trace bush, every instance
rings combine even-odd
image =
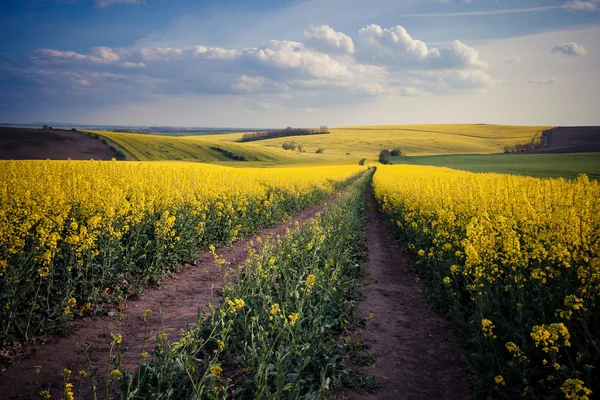
[[[293,142],[285,142],[282,144],[282,148],[285,150],[292,150],[292,151],[296,150],[297,147],[295,143]]]
[[[403,155],[402,151],[398,149],[395,149],[391,151],[391,156],[401,156]]]
[[[381,151],[379,157],[379,162],[383,164],[387,164],[389,163],[388,158],[391,154],[389,150],[385,149]]]
[[[325,149],[324,148],[320,148],[316,150],[316,153],[324,153]]]

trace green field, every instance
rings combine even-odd
[[[406,164],[440,166],[476,172],[488,172],[505,173],[538,177],[561,177],[571,179],[582,173],[593,179],[600,179],[600,153],[537,154],[518,154],[463,155],[445,155],[406,157],[402,156],[389,158],[393,164]]]
[[[306,164],[355,164],[364,157],[369,162],[375,162],[380,151],[384,149],[399,149],[410,156],[438,154],[483,154],[502,153],[504,146],[529,142],[542,130],[549,127],[537,126],[469,125],[453,125],[419,125],[373,126],[332,128],[330,134],[278,138],[245,143],[240,142],[243,133],[177,136],[133,134],[106,132],[94,132],[120,145],[140,161],[159,160],[169,160],[203,162],[242,166],[239,162],[232,161],[220,153],[211,149],[215,145],[243,156],[254,166]],[[304,146],[305,152],[282,150],[282,143],[291,141]],[[318,148],[323,148],[324,152],[320,154],[315,153]]]
[[[306,163],[319,163],[326,162],[333,158],[331,155],[313,154],[288,151],[279,148],[268,147],[253,143],[239,143],[214,140],[215,135],[205,136],[191,136],[179,137],[156,135],[135,134],[93,131],[92,132],[115,143],[124,148],[139,161],[185,161],[211,163],[233,166],[263,166]],[[211,149],[214,145],[245,157],[249,161],[245,162],[232,160],[218,151]]]

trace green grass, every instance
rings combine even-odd
[[[394,164],[407,164],[441,166],[474,172],[485,172],[506,173],[539,177],[561,177],[571,179],[582,173],[586,174],[591,179],[600,179],[600,153],[539,154],[528,154],[519,153],[515,154],[468,155],[447,155],[404,157],[390,157],[390,161]]]
[[[280,148],[267,147],[256,144],[239,143],[206,139],[208,136],[199,136],[173,137],[156,135],[134,134],[96,131],[91,132],[116,143],[124,148],[138,160],[143,161],[186,161],[210,163],[241,167],[252,166],[290,165],[320,162],[325,162],[333,157],[325,155],[287,151]],[[216,145],[227,150],[245,157],[249,162],[233,161],[220,152],[212,149]],[[209,137],[214,138],[215,134]]]

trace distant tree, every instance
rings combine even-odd
[[[76,131],[76,128],[71,128],[71,131]]]
[[[390,154],[392,155],[390,156],[402,156],[403,154],[401,150],[397,149],[393,149]]]
[[[515,149],[511,146],[505,146],[504,149],[504,153],[510,153],[514,152]]]
[[[282,148],[285,150],[290,150],[294,151],[297,147],[295,143],[293,142],[285,142],[282,144]]]
[[[48,126],[50,125],[44,124],[43,127],[44,130],[52,129]]]
[[[387,164],[388,163],[387,156],[388,158],[391,154],[389,150],[385,149],[381,151],[379,157],[379,162],[383,164]]]
[[[324,153],[325,149],[324,148],[320,148],[316,150],[316,153]]]

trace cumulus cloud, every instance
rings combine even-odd
[[[333,79],[340,78],[349,77],[350,73],[346,67],[326,54],[315,51],[307,48],[301,43],[289,41],[280,41],[272,40],[262,47],[245,49],[242,53],[242,58],[259,63],[264,66],[271,67],[283,70],[294,70],[318,78],[329,78]]]
[[[587,49],[582,45],[572,42],[568,42],[555,46],[551,49],[551,53],[562,53],[571,56],[587,56]]]
[[[115,4],[137,4],[135,5],[145,4],[145,0],[96,0],[96,5],[101,8],[105,8]]]
[[[566,2],[562,7],[570,11],[586,11],[591,12],[600,11],[597,4],[600,3],[600,0],[592,0],[588,1],[580,0],[572,0]]]
[[[521,61],[520,57],[516,56],[518,57],[513,57],[506,60],[507,63],[515,64],[519,64]]]
[[[482,71],[476,70],[453,70],[449,71],[443,71],[435,73],[429,72],[424,72],[420,73],[421,79],[428,83],[426,86],[430,92],[444,92],[471,91],[481,89],[493,85],[495,82],[489,75]]]
[[[483,71],[487,66],[475,49],[459,41],[454,41],[445,48],[429,48],[425,42],[415,39],[401,26],[385,28],[373,24],[365,27],[353,38],[326,25],[314,26],[305,31],[303,42],[283,40],[271,40],[256,47],[236,48],[213,47],[202,44],[184,47],[164,47],[120,48],[94,47],[87,53],[49,49],[34,50],[31,64],[48,75],[41,82],[57,82],[61,79],[69,79],[68,85],[91,91],[98,90],[123,91],[123,96],[151,96],[188,95],[197,93],[278,96],[284,96],[286,102],[299,95],[324,102],[328,99],[348,101],[373,96],[416,96],[439,93],[478,90],[494,84],[494,80]],[[74,75],[66,76],[64,71],[71,71]]]
[[[527,82],[529,84],[543,84],[541,85],[554,84],[559,83],[559,80],[555,78],[551,77],[549,78],[538,78],[532,79]]]
[[[482,69],[487,68],[487,64],[479,59],[479,52],[457,40],[453,41],[449,48],[439,49],[434,48],[430,49],[423,41],[413,39],[404,27],[399,25],[385,30],[380,25],[372,24],[360,30],[358,36],[356,58],[363,63],[388,66],[392,68],[408,69],[413,68],[423,69],[434,68],[448,69],[459,68],[469,68]]]
[[[70,51],[62,51],[50,49],[41,49],[35,50],[33,59],[43,61],[62,60],[69,61],[87,61],[98,64],[109,64],[118,62],[121,58],[114,50],[107,47],[94,47],[90,54],[86,55]]]
[[[312,26],[309,31],[305,31],[304,34],[305,43],[307,46],[325,53],[335,53],[347,55],[352,55],[355,50],[354,44],[351,38],[345,34],[340,32],[337,32],[327,25],[323,25],[319,26]]]

